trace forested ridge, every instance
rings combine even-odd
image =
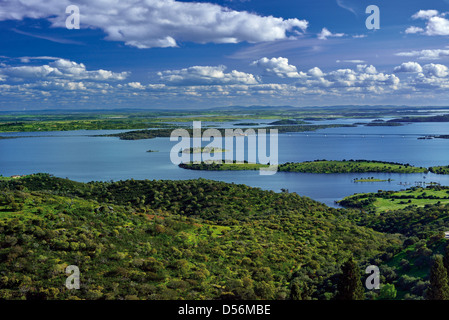
[[[81,183],[44,174],[37,174],[15,179],[5,178],[0,180],[0,299],[340,299],[338,285],[350,265],[364,279],[364,270],[369,264],[380,267],[383,290],[372,291],[357,289],[356,299],[422,299],[432,297],[427,293],[433,278],[429,278],[432,256],[443,253],[446,243],[443,233],[449,229],[449,206],[437,203],[420,207],[412,206],[383,213],[350,209],[335,209],[295,193],[266,191],[246,186],[201,179],[182,181],[135,180]],[[81,274],[81,289],[69,290],[64,286],[66,278],[65,268],[70,265],[79,266]]]
[[[341,264],[352,256],[363,267],[387,253],[393,255],[401,250],[403,237],[396,234],[383,234],[356,224],[346,210],[330,208],[320,203],[293,193],[277,193],[244,186],[200,179],[185,181],[128,181],[80,183],[43,174],[38,174],[21,178],[0,181],[0,298],[9,299],[285,299],[292,299],[292,284],[295,299],[333,299],[336,294],[336,286]],[[63,272],[68,265],[77,265],[81,272],[81,290],[67,290],[64,285],[67,275]]]
[[[170,127],[158,129],[140,130],[136,130],[118,133],[102,135],[98,135],[96,136],[113,137],[117,137],[123,140],[132,140],[151,139],[159,137],[170,137],[173,131],[180,128],[168,126]],[[275,125],[261,128],[253,129],[249,128],[243,129],[244,131],[249,130],[259,130],[266,129],[268,134],[270,130],[276,130],[280,133],[302,132],[315,131],[321,129],[343,127],[354,127],[354,125],[344,124],[313,125],[307,125]],[[225,135],[225,129],[219,128],[214,128],[224,137]],[[191,135],[193,134],[192,128],[188,127],[180,127],[184,129]],[[201,134],[208,129],[201,129]]]

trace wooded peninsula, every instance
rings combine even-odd
[[[328,174],[333,173],[366,173],[370,172],[381,173],[427,173],[429,169],[422,167],[415,167],[408,164],[403,164],[390,162],[363,160],[344,160],[340,161],[332,160],[317,160],[308,162],[294,163],[290,162],[278,165],[278,171],[285,172],[320,173]],[[244,162],[240,164],[233,160],[233,163],[215,163],[206,161],[199,163],[182,163],[178,166],[185,169],[196,170],[225,171],[226,170],[258,170],[262,168],[267,168],[269,164],[261,164]]]

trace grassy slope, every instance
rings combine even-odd
[[[350,196],[344,198],[340,203],[349,207],[356,207],[373,210],[377,212],[391,211],[406,208],[407,206],[414,205],[418,207],[423,207],[426,205],[439,203],[444,204],[449,204],[449,198],[448,189],[443,187],[430,187],[426,188],[413,188],[402,191],[393,191],[363,194],[358,194]]]
[[[288,299],[290,281],[297,277],[315,288],[314,296],[318,298],[330,297],[336,288],[325,281],[339,272],[338,266],[351,254],[362,262],[402,244],[397,235],[385,235],[356,225],[345,217],[342,211],[331,208],[295,194],[279,194],[248,187],[204,180],[182,181],[128,181],[84,184],[40,175],[0,182],[0,297],[11,299],[26,297],[57,299],[77,298],[88,299],[207,299],[228,298],[251,299]],[[79,265],[82,276],[82,289],[69,291],[63,285],[66,278],[65,267],[71,264]]]
[[[434,254],[444,254],[444,250],[448,243],[444,238],[444,232],[449,231],[449,201],[447,197],[447,189],[440,187],[429,187],[425,189],[417,188],[401,192],[382,192],[376,197],[371,197],[375,201],[361,206],[362,211],[354,212],[354,219],[361,225],[370,227],[377,231],[392,234],[401,234],[406,237],[403,249],[396,253],[385,258],[386,262],[375,261],[375,264],[379,265],[384,282],[393,283],[398,290],[398,299],[425,299],[425,291],[429,284],[429,277],[431,258]],[[425,191],[427,197],[437,197],[441,199],[411,199],[412,204],[397,204],[401,201],[408,202],[408,199],[394,199],[394,201],[383,199],[387,196],[394,197],[422,197]],[[361,197],[355,201],[361,204],[369,197],[365,194],[348,197],[348,198]]]
[[[398,298],[421,299],[428,284],[430,257],[436,253],[442,253],[446,242],[442,237],[443,231],[449,230],[449,205],[438,204],[421,207],[409,206],[403,209],[374,215],[356,211],[336,210],[295,194],[269,192],[249,187],[205,180],[177,181],[123,181],[112,183],[78,183],[69,180],[40,175],[0,182],[0,296],[10,299],[26,296],[54,299],[79,298],[86,299],[173,299],[177,298],[200,299],[234,298],[245,299],[288,299],[289,283],[295,278],[313,287],[315,299],[331,298],[334,292],[338,267],[347,256],[354,254],[361,262],[362,271],[369,263],[380,266],[383,283],[394,283],[398,291]],[[81,266],[84,281],[81,290],[67,292],[62,285],[65,279],[64,269],[69,263]],[[443,187],[423,190],[418,188],[400,196],[422,195],[443,197],[446,191]],[[407,242],[400,246],[405,236]],[[387,192],[391,197],[398,194]]]

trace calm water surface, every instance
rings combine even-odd
[[[159,138],[147,140],[126,141],[111,137],[94,137],[90,135],[121,132],[125,130],[113,130],[91,131],[79,131],[24,133],[3,133],[2,136],[14,136],[20,138],[0,140],[0,174],[5,176],[45,172],[79,181],[139,179],[195,179],[199,177],[221,181],[239,183],[270,190],[279,191],[284,188],[335,207],[334,201],[354,193],[365,192],[374,192],[380,189],[389,190],[400,190],[420,182],[438,182],[444,185],[449,185],[449,176],[429,174],[324,174],[289,173],[280,172],[271,176],[260,176],[257,171],[194,171],[181,169],[171,163],[169,153],[175,142],[170,142],[168,138]],[[449,123],[417,123],[398,127],[378,127],[332,128],[312,132],[283,134],[279,135],[279,162],[296,162],[323,159],[341,160],[346,159],[366,159],[399,162],[420,166],[449,165],[449,139],[417,140],[419,136],[435,134],[449,134]],[[391,182],[354,183],[352,179],[370,176],[382,179],[392,178]],[[232,127],[233,122],[219,125],[223,127]],[[325,123],[343,123],[333,120],[329,120]],[[151,153],[145,152],[150,149],[159,151]],[[253,122],[266,123],[260,119]],[[351,123],[360,121],[351,118]],[[363,119],[365,123],[371,120]]]

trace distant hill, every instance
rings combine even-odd
[[[444,114],[446,115],[429,116],[417,117],[407,117],[389,120],[388,123],[409,122],[449,122],[449,114]]]

